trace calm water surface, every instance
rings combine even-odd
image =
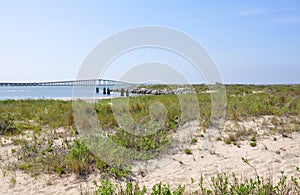
[[[96,94],[96,87],[86,87],[82,86],[78,87],[75,87],[76,91],[72,90],[75,88],[72,86],[16,86],[12,87],[0,87],[0,100],[15,99],[70,99],[81,96],[98,98],[115,97],[120,96],[120,94],[118,93],[111,92],[111,96],[102,94],[103,90],[103,87],[99,87],[99,92],[100,93]],[[112,90],[113,86],[106,86],[106,88],[111,88]],[[74,92],[74,97],[73,95]]]

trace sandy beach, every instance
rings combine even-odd
[[[258,175],[264,178],[271,178],[271,181],[277,182],[283,172],[288,178],[292,176],[299,176],[300,174],[296,169],[300,164],[300,133],[298,132],[280,134],[269,130],[271,123],[259,123],[256,121],[262,121],[272,117],[266,116],[241,122],[241,125],[254,128],[259,134],[256,141],[257,145],[253,148],[246,136],[244,140],[238,141],[238,144],[228,144],[221,140],[213,142],[213,146],[208,151],[204,152],[200,150],[204,139],[203,135],[198,137],[198,141],[188,146],[191,150],[191,154],[187,154],[183,151],[175,154],[165,156],[159,159],[149,160],[141,166],[132,166],[132,181],[142,186],[147,186],[148,188],[161,181],[170,185],[171,189],[175,189],[179,185],[185,185],[185,194],[190,194],[193,190],[197,189],[200,176],[204,176],[207,180],[211,177],[219,173],[225,173],[230,174],[234,172],[241,180]],[[7,171],[2,168],[0,194],[92,194],[95,189],[93,181],[99,182],[102,178],[100,173],[96,171],[85,177],[81,177],[74,174],[68,174],[60,176],[53,174],[42,174],[34,177],[19,170],[15,171]],[[9,139],[5,141],[2,138],[1,142],[3,146],[0,151],[1,155],[1,166],[9,164],[10,161],[14,161],[11,154],[12,148],[15,147]],[[183,126],[184,129],[194,128],[198,128],[193,122]],[[221,130],[222,137],[227,138],[228,130]],[[111,178],[112,182],[117,183],[124,184],[124,181],[118,180]],[[228,120],[225,125],[227,127],[233,124]],[[247,159],[250,165],[243,162],[242,158]],[[199,135],[203,133],[199,128]]]

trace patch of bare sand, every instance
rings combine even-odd
[[[73,174],[69,175],[65,175],[61,177],[54,175],[41,174],[35,178],[25,173],[18,171],[14,173],[8,173],[8,175],[0,178],[1,184],[0,190],[0,194],[60,194],[79,194],[86,193],[94,191],[93,180],[98,179],[96,174],[91,175],[87,178],[79,178]],[[16,184],[12,184],[11,178],[15,177]]]
[[[239,146],[232,144],[227,144],[223,141],[216,141],[206,154],[201,151],[204,138],[200,138],[196,144],[190,144],[189,148],[192,152],[192,155],[188,155],[183,151],[173,155],[157,160],[152,160],[147,163],[146,172],[146,176],[138,175],[136,179],[141,185],[152,186],[160,181],[167,183],[174,189],[179,185],[185,185],[187,192],[191,192],[196,189],[201,175],[208,180],[212,176],[224,172],[228,174],[234,173],[243,178],[256,176],[256,170],[259,177],[270,178],[275,182],[279,180],[282,170],[289,179],[292,176],[299,176],[300,174],[296,171],[296,167],[300,166],[300,132],[286,133],[270,132],[269,127],[275,128],[270,124],[271,116],[261,118],[251,119],[239,123],[239,128],[248,130],[251,129],[252,133],[256,132],[261,135],[256,139],[257,147],[250,146],[250,138],[246,137],[237,143]],[[224,130],[220,133],[223,137],[227,136],[228,132]],[[241,158],[245,158],[254,168],[245,163]],[[191,185],[192,177],[195,183]],[[230,122],[225,125],[230,126],[232,122]]]
[[[199,181],[201,175],[207,178],[218,173],[225,172],[230,174],[233,172],[240,176],[249,177],[255,176],[255,170],[243,162],[242,158],[248,159],[249,163],[254,166],[258,174],[266,178],[271,177],[275,180],[279,178],[281,174],[280,171],[284,171],[286,176],[293,176],[296,172],[296,167],[300,165],[300,133],[294,133],[288,138],[277,136],[276,141],[272,137],[260,139],[257,140],[257,147],[251,147],[248,140],[240,142],[240,148],[231,144],[231,145],[226,144],[222,141],[216,142],[210,152],[205,155],[199,155],[198,143],[190,147],[192,151],[193,155],[188,155],[183,152],[177,154],[157,161],[153,160],[153,161],[148,162],[156,167],[148,171],[147,175],[143,178],[140,174],[137,178],[138,182],[143,185],[151,186],[160,181],[170,184],[170,186],[174,188],[179,185],[185,184],[190,190],[195,189],[198,185],[190,185],[192,177],[195,181]]]

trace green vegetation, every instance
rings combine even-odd
[[[61,176],[63,174],[68,172],[72,172],[77,174],[83,176],[97,169],[108,175],[118,177],[122,177],[128,175],[128,170],[118,169],[114,167],[109,166],[91,153],[88,149],[85,143],[78,139],[76,139],[73,141],[64,140],[60,145],[55,145],[52,140],[56,138],[51,137],[42,139],[34,136],[34,141],[30,142],[20,142],[21,149],[14,153],[19,160],[19,165],[15,164],[11,169],[17,168],[25,171],[33,175],[37,175],[43,172],[48,173],[56,173]]]
[[[198,183],[198,188],[192,191],[186,191],[185,186],[179,185],[176,190],[172,191],[169,185],[160,183],[155,184],[148,192],[146,187],[140,187],[138,184],[128,183],[124,186],[116,184],[114,184],[107,180],[102,180],[99,185],[95,180],[94,184],[96,187],[95,194],[110,194],[133,195],[141,195],[145,194],[158,195],[169,195],[194,194],[211,195],[228,194],[262,195],[271,194],[300,194],[300,187],[299,183],[300,177],[292,176],[289,180],[284,174],[284,172],[281,172],[281,176],[276,184],[274,183],[270,177],[266,179],[259,176],[254,166],[249,163],[248,159],[242,158],[242,161],[247,165],[251,167],[255,172],[257,176],[250,178],[245,178],[242,182],[234,172],[230,175],[224,173],[220,173],[214,176],[207,178],[201,176]],[[196,181],[191,177],[191,185]],[[299,167],[296,167],[295,171],[299,172]]]
[[[231,145],[231,140],[229,139],[225,139],[225,143],[229,145],[230,143]]]
[[[199,140],[197,138],[192,138],[191,143],[195,143]]]
[[[33,125],[37,130],[43,127],[47,126],[52,129],[56,129],[60,127],[70,128],[71,127],[75,128],[72,110],[72,103],[67,101],[51,100],[5,100],[0,102],[0,112],[5,114],[1,114],[0,121],[1,125],[5,120],[6,115],[10,117],[9,119],[14,121],[13,123],[18,126],[20,133],[21,133],[25,130],[35,130],[31,128]]]
[[[256,86],[230,85],[226,86],[227,96],[227,119],[240,120],[249,117],[272,115],[274,116],[273,123],[280,125],[276,120],[276,116],[300,116],[300,85]],[[0,133],[15,131],[17,128],[21,133],[25,130],[32,130],[33,126],[37,131],[46,126],[52,129],[56,129],[59,127],[76,130],[73,117],[72,102],[68,101],[50,100],[5,100],[0,102]],[[129,105],[129,109],[133,119],[144,124],[150,121],[149,109],[150,105],[156,102],[162,103],[167,110],[166,117],[165,130],[175,130],[179,123],[184,121],[179,121],[181,109],[176,95],[161,95],[159,96],[142,96],[130,98]],[[95,111],[99,119],[101,126],[106,130],[120,127],[115,119],[111,104],[111,100],[100,100],[95,106]],[[208,127],[210,122],[211,111],[211,99],[210,94],[199,93],[208,89],[207,85],[195,85],[195,90],[199,92],[198,97],[200,112],[200,118],[201,126]],[[262,91],[262,93],[250,93],[253,91]],[[119,108],[121,113],[123,108]],[[245,96],[242,94],[246,92]]]
[[[225,173],[221,173],[213,176],[206,180],[203,176],[201,176],[198,185],[198,189],[187,193],[190,194],[217,195],[222,194],[240,194],[255,195],[278,194],[300,194],[299,177],[291,177],[289,181],[283,173],[282,175],[277,183],[273,183],[270,178],[267,179],[257,176],[253,178],[247,178],[241,182],[235,174],[228,175]],[[94,181],[95,188],[96,186],[95,194],[111,195],[115,194],[126,195],[142,195],[146,194],[157,195],[180,195],[185,193],[186,191],[184,186],[179,185],[176,190],[172,191],[168,185],[160,183],[154,185],[151,190],[147,191],[145,186],[141,188],[138,184],[128,183],[124,186],[114,184],[107,180],[102,180],[100,184]]]
[[[147,191],[146,187],[140,188],[139,185],[131,183],[127,183],[125,187],[124,187],[120,185],[112,184],[110,181],[106,180],[102,180],[100,184],[97,184],[96,180],[95,182],[94,180],[94,186],[95,184],[96,188],[95,194],[104,195],[116,195],[114,194],[123,195],[139,195],[150,194]],[[169,186],[166,184],[162,184],[161,182],[159,183],[154,185],[150,193],[152,195],[182,195],[185,190],[185,187],[179,185],[178,187],[175,191],[171,191]]]
[[[278,194],[300,194],[299,182],[299,178],[292,177],[290,181],[288,181],[286,176],[282,175],[278,182],[274,184],[270,178],[265,180],[265,179],[258,176],[254,178],[247,178],[243,181],[240,181],[237,176],[233,172],[231,176],[229,176],[225,173],[218,174],[210,178],[210,187],[206,187],[204,184],[204,178],[201,176],[199,184],[200,189],[194,192],[194,194],[212,195],[225,194],[244,194],[255,195]]]
[[[256,141],[251,141],[250,144],[251,147],[256,147],[257,145]]]
[[[47,100],[6,100],[0,102],[0,129],[1,145],[5,139],[10,139],[15,147],[10,151],[18,160],[8,168],[13,171],[21,170],[34,176],[43,173],[56,173],[60,175],[68,173],[75,173],[81,176],[86,175],[98,169],[103,174],[121,179],[130,175],[130,167],[110,166],[90,152],[75,124],[73,116],[73,106],[71,101]],[[165,146],[170,144],[170,138],[177,130],[178,126],[182,125],[190,120],[196,120],[191,94],[181,95],[186,101],[185,108],[182,108],[176,95],[161,95],[157,96],[147,95],[128,98],[130,115],[139,125],[126,124],[120,125],[114,115],[122,117],[126,109],[122,104],[114,109],[113,105],[119,103],[120,99],[111,100],[107,99],[92,103],[94,107],[90,110],[85,111],[96,115],[103,130],[112,141],[118,145],[136,151],[159,151]],[[226,120],[233,120],[237,125],[232,129],[234,133],[229,133],[227,137],[216,137],[218,141],[223,140],[227,144],[233,144],[240,148],[239,140],[246,139],[250,141],[250,146],[256,147],[258,134],[252,129],[243,129],[237,123],[250,117],[270,116],[270,132],[290,132],[299,130],[300,102],[300,85],[251,86],[235,85],[230,85],[225,87],[227,95]],[[220,174],[210,179],[211,188],[206,188],[203,184],[203,177],[200,181],[198,194],[267,194],[280,193],[282,188],[289,188],[282,184],[286,181],[284,175],[279,183],[273,184],[268,180],[264,181],[260,178],[246,180],[242,182],[238,182],[235,175],[229,176],[225,174]],[[210,126],[211,116],[211,95],[204,92],[210,89],[208,85],[194,85],[199,104],[201,136],[205,136],[205,130]],[[129,183],[125,188],[105,181],[97,185],[97,194],[141,194],[146,193],[145,188]],[[185,188],[180,186],[173,193],[167,185],[159,183],[152,188],[151,194],[182,194]],[[164,105],[165,111],[155,109],[151,111],[150,106],[157,103]],[[293,185],[292,190],[299,193],[298,180],[293,177],[292,181]],[[181,117],[181,109],[189,110],[190,115],[184,118]],[[148,135],[138,135],[131,132],[152,132]],[[191,137],[191,143],[197,143],[200,137]],[[164,89],[168,86],[157,85],[150,88]],[[289,122],[281,120],[282,117],[291,117]],[[191,149],[184,149],[185,154],[192,154]],[[155,152],[152,156],[145,158],[144,160],[155,157]],[[89,120],[85,120],[83,126],[88,124]],[[163,126],[159,123],[163,119]]]
[[[6,135],[18,133],[18,129],[16,123],[14,115],[10,113],[2,113],[0,116],[0,135]]]
[[[192,153],[191,149],[186,149],[184,150],[185,154],[189,155],[193,154]]]

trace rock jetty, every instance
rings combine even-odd
[[[195,93],[192,89],[188,88],[179,88],[172,90],[174,89],[158,89],[140,88],[130,88],[128,89],[129,93],[134,94],[143,94],[156,95],[160,95],[177,94],[190,94]]]

